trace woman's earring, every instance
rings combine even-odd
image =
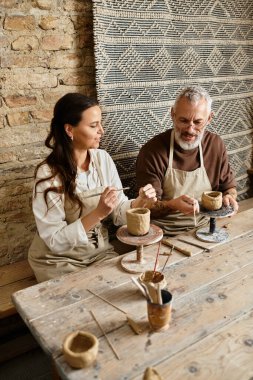
[[[71,135],[69,136],[72,141],[73,141],[73,135]]]

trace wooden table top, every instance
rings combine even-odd
[[[175,250],[164,271],[168,290],[173,294],[172,319],[169,330],[162,332],[152,332],[148,326],[146,300],[132,282],[130,274],[122,270],[119,258],[96,264],[85,270],[42,283],[14,293],[13,300],[18,311],[44,351],[54,358],[61,378],[70,380],[93,379],[113,380],[142,379],[146,367],[155,367],[164,380],[199,379],[217,380],[219,379],[240,380],[253,378],[253,216],[253,207],[233,217],[219,220],[218,225],[227,225],[230,237],[229,242],[213,246],[211,252],[205,252],[199,248],[180,242],[181,246],[191,250],[194,256],[188,258]],[[99,351],[96,362],[93,366],[87,369],[75,370],[68,366],[62,355],[62,343],[65,336],[75,330],[87,330],[99,338]],[[87,289],[94,291],[122,309],[137,322],[144,332],[137,336],[127,323],[126,315],[92,294]],[[90,312],[94,313],[118,353],[120,361],[116,357]],[[180,236],[211,248],[211,243],[204,243],[197,240],[191,232]],[[144,252],[153,252],[155,261],[158,243],[144,248]],[[169,252],[169,248],[162,245],[159,253]],[[160,256],[160,267],[164,262],[167,256]]]

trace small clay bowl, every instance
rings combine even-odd
[[[84,368],[89,366],[95,361],[98,351],[98,339],[92,334],[88,332],[82,331],[76,331],[71,333],[65,337],[63,344],[63,351],[64,357],[66,361],[71,367],[76,368]]]
[[[222,206],[222,193],[217,191],[205,191],[207,192],[203,192],[201,200],[202,206],[206,209],[212,211],[220,209]]]

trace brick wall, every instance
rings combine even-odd
[[[78,91],[88,95],[95,96],[95,75],[93,49],[92,22],[92,7],[91,0],[1,0],[0,11],[0,47],[1,51],[0,60],[0,87],[1,91],[0,102],[0,265],[19,260],[27,256],[27,251],[35,231],[35,226],[31,208],[31,199],[34,167],[47,153],[47,149],[43,146],[55,102],[65,93]]]

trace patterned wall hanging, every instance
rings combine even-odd
[[[225,0],[221,1],[205,0],[176,1],[172,0],[93,0],[96,80],[98,99],[103,109],[103,116],[106,133],[103,139],[102,147],[110,153],[116,163],[123,183],[135,187],[135,163],[140,147],[154,135],[171,127],[170,108],[178,92],[187,85],[200,84],[208,90],[214,101],[213,106],[215,117],[208,129],[221,135],[228,149],[230,163],[236,175],[240,199],[249,197],[250,186],[247,169],[252,166],[253,127],[253,0]]]

